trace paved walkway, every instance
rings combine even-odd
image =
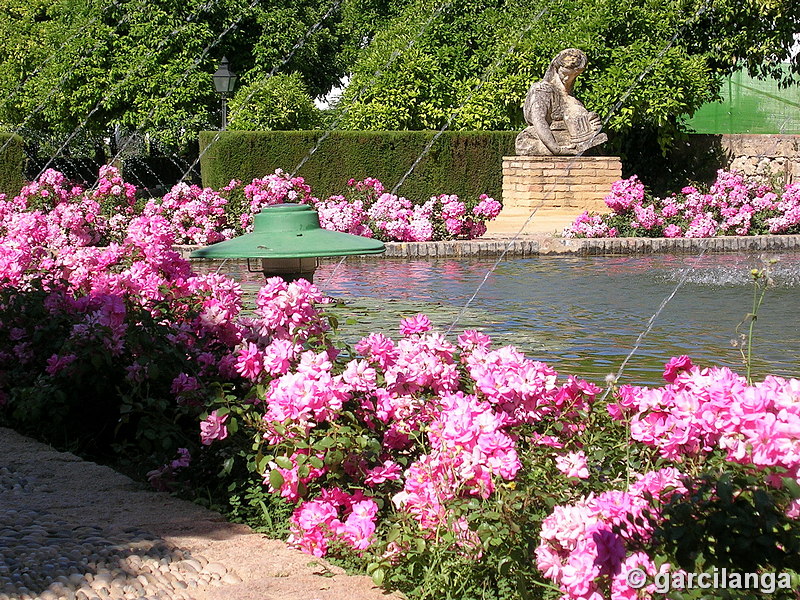
[[[374,586],[367,577],[348,577],[339,569],[252,531],[244,526],[227,523],[216,513],[151,489],[103,466],[81,460],[70,453],[59,452],[8,429],[0,428],[0,600],[99,600],[103,599],[196,600],[383,600],[393,599]]]

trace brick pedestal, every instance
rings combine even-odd
[[[547,233],[560,232],[585,210],[602,213],[610,212],[603,199],[610,191],[612,182],[621,179],[621,163],[618,157],[595,157],[513,156],[503,158],[503,210],[495,221],[488,223],[488,235],[499,234],[516,234],[535,208],[536,213],[522,233]]]

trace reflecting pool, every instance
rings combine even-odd
[[[751,310],[753,299],[752,268],[762,268],[764,258],[779,259],[769,267],[774,284],[768,289],[755,325],[753,345],[753,370],[756,375],[772,374],[800,377],[800,254],[763,255],[704,255],[703,257],[658,255],[614,257],[580,257],[548,256],[502,261],[487,278],[495,259],[379,260],[323,260],[314,282],[329,295],[345,302],[338,312],[343,338],[352,343],[370,331],[383,331],[397,337],[399,319],[424,311],[443,332],[453,326],[450,338],[471,327],[488,333],[497,345],[514,344],[532,358],[548,362],[563,374],[576,373],[600,383],[607,374],[617,371],[656,311],[685,275],[685,282],[666,305],[626,368],[620,383],[659,384],[663,365],[672,355],[689,354],[700,365],[720,364],[744,373],[739,333],[747,331],[745,326],[737,328]],[[231,272],[254,291],[261,276],[240,271]]]

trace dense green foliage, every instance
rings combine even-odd
[[[229,128],[236,130],[298,130],[313,129],[319,122],[319,113],[298,72],[287,75],[279,74],[259,80],[239,88],[230,104]]]
[[[717,97],[720,76],[743,64],[762,74],[782,75],[776,64],[788,56],[800,16],[800,8],[793,2],[734,1],[710,2],[679,0],[565,0],[531,3],[518,0],[454,0],[435,13],[430,1],[418,0],[381,32],[354,67],[353,77],[339,108],[345,129],[419,129],[449,127],[453,129],[519,129],[522,125],[521,103],[530,84],[541,78],[553,56],[564,47],[578,47],[588,54],[591,65],[578,81],[577,95],[589,109],[608,119],[607,130],[620,133],[646,129],[659,131],[662,147],[674,140],[681,115],[692,114],[699,106]],[[800,67],[796,56],[791,69],[782,76],[789,80]]]
[[[9,194],[16,193],[24,183],[23,171],[24,165],[23,140],[17,135],[0,133],[0,193]]]
[[[196,139],[197,130],[218,125],[220,101],[214,90],[211,78],[221,56],[227,55],[242,85],[251,85],[274,73],[298,73],[312,97],[324,94],[347,72],[354,50],[384,16],[403,4],[376,0],[322,3],[307,0],[249,2],[245,0],[117,0],[33,0],[1,0],[0,11],[0,123],[14,131],[58,132],[63,140],[74,133],[107,134],[114,125],[155,135],[169,144]]]
[[[357,179],[376,177],[390,189],[398,183],[434,136],[434,132],[335,132],[324,138],[320,132],[308,131],[276,132],[201,132],[203,186],[221,188],[235,178],[245,182],[273,173],[278,167],[291,173],[303,162],[296,175],[302,176],[320,199],[343,191],[347,182],[345,176]],[[501,198],[502,180],[502,156],[513,153],[515,132],[448,132],[439,138],[396,193],[410,198],[425,199],[444,190],[462,197],[476,196],[485,193],[495,198]],[[318,148],[312,155],[308,152],[313,148]]]
[[[341,129],[398,129],[517,130],[522,124],[520,107],[528,86],[542,76],[551,58],[565,46],[580,47],[591,57],[588,71],[579,79],[577,93],[589,108],[608,118],[607,131],[625,134],[645,131],[665,148],[675,142],[681,118],[717,96],[720,77],[743,65],[756,74],[792,80],[800,67],[797,56],[785,73],[776,65],[789,57],[794,33],[800,29],[800,7],[790,0],[561,0],[531,3],[520,0],[454,0],[442,3],[423,0],[334,0],[330,3],[281,0],[250,2],[246,0],[119,0],[0,0],[0,124],[15,132],[58,136],[54,154],[88,134],[107,138],[114,126],[149,134],[161,142],[186,144],[202,129],[218,126],[220,105],[210,80],[221,56],[227,55],[240,79],[240,93],[234,104],[243,109],[237,126],[264,129],[315,127],[320,116],[309,100],[323,96],[349,74],[352,79],[329,122]]]

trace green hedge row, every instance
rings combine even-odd
[[[0,193],[8,195],[16,195],[26,182],[24,175],[24,157],[23,142],[22,138],[18,135],[10,133],[0,133]]]
[[[201,172],[203,185],[218,189],[235,178],[247,183],[257,177],[264,177],[279,168],[291,173],[302,163],[296,175],[304,177],[316,196],[322,198],[344,192],[349,178],[377,177],[390,191],[419,158],[419,163],[397,191],[399,195],[415,200],[424,200],[435,194],[447,193],[469,198],[484,193],[500,200],[502,188],[502,156],[514,155],[514,142],[517,132],[446,132],[437,139],[423,158],[419,157],[437,133],[417,131],[382,132],[334,131],[321,140],[326,134],[321,131],[229,131],[217,132],[207,131],[200,134]]]

